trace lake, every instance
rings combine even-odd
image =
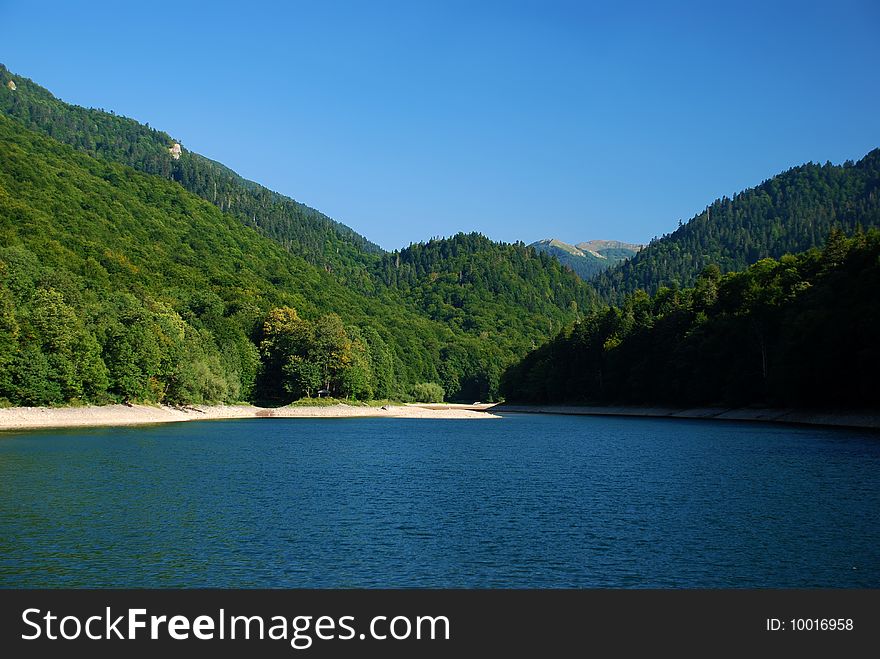
[[[144,427],[0,433],[0,587],[615,587],[880,587],[880,435],[876,432],[714,421],[510,414],[499,420],[369,419],[270,419],[183,423]]]

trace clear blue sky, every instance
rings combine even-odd
[[[113,110],[169,132],[189,148],[220,161],[244,175],[317,208],[388,248],[455,232],[478,230],[497,240],[528,242],[550,236],[571,242],[602,237],[641,242],[669,231],[719,197],[756,184],[770,175],[806,161],[857,159],[880,144],[880,8],[878,1],[717,2],[366,2],[43,2],[0,0],[0,61],[70,102]]]

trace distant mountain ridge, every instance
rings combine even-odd
[[[583,251],[590,251],[596,253],[601,253],[608,250],[617,249],[622,249],[635,252],[639,251],[644,246],[639,244],[634,244],[613,240],[593,240],[579,243],[574,246]]]
[[[562,264],[570,268],[583,280],[589,280],[605,270],[630,258],[640,251],[644,246],[612,240],[593,240],[581,242],[574,245],[569,244],[554,238],[549,238],[534,242],[530,246],[540,253],[544,253],[554,257]]]

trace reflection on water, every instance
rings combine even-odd
[[[685,420],[511,415],[500,421],[392,419],[274,419],[187,423],[138,428],[77,430],[0,435],[0,587],[708,587],[880,587],[880,436],[867,432]]]

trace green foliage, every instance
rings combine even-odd
[[[12,378],[10,389],[4,392],[4,398],[18,404],[33,406],[46,405],[64,400],[61,386],[56,379],[48,358],[42,351],[33,347],[23,346],[17,352],[12,363]]]
[[[363,333],[356,327],[348,327],[347,334],[350,340],[348,358],[344,367],[340,374],[339,390],[346,398],[362,400],[369,400],[375,397],[375,375],[372,368],[372,361],[369,347],[363,337]]]
[[[438,403],[444,401],[444,389],[440,384],[433,382],[418,383],[413,386],[411,393],[412,398],[415,402]]]
[[[352,231],[309,208],[243,179],[225,167],[184,149],[176,161],[167,150],[174,142],[169,135],[112,113],[65,104],[28,79],[15,75],[16,91],[4,86],[14,76],[0,64],[0,137],[3,141],[0,181],[0,248],[10,269],[5,286],[14,299],[15,318],[28,306],[27,293],[41,286],[56,289],[99,343],[110,380],[105,395],[122,400],[207,400],[220,395],[278,402],[301,389],[283,373],[287,363],[260,352],[263,322],[271,308],[294,307],[309,324],[336,313],[353,345],[350,365],[338,362],[345,350],[327,350],[318,362],[325,385],[329,378],[337,395],[404,398],[414,383],[442,379],[450,398],[496,398],[501,369],[592,307],[595,295],[554,260],[538,256],[526,246],[497,244],[476,235],[437,240],[388,255]],[[167,337],[156,327],[157,304],[174,313],[193,331]],[[119,293],[132,298],[133,328],[110,300]],[[200,354],[198,369],[183,368],[181,360]],[[5,377],[13,368],[0,366],[0,387]],[[199,343],[195,353],[182,344]]]
[[[8,269],[4,261],[0,260],[0,392],[8,392],[12,390],[13,367],[15,363],[18,344],[19,327],[15,314],[15,306],[12,294],[7,287]]]
[[[349,284],[364,288],[372,287],[366,270],[381,250],[356,232],[315,210],[245,179],[222,165],[183,148],[179,159],[172,158],[169,149],[176,141],[170,135],[116,114],[67,104],[53,96],[50,92],[24,77],[12,74],[0,63],[0,111],[29,128],[98,158],[127,165],[139,171],[177,181],[186,189],[276,241],[288,251],[295,252],[313,264],[333,271]],[[13,78],[16,83],[16,91],[9,90],[5,84]]]
[[[310,398],[322,389],[335,396],[364,400],[372,398],[374,391],[374,376],[371,366],[369,348],[357,327],[344,327],[341,318],[336,314],[327,314],[312,322],[301,318],[293,307],[271,309],[264,324],[260,348],[264,358],[264,388],[270,390],[276,386],[276,377],[282,389],[296,398]]]
[[[23,342],[34,352],[26,351],[22,355],[34,356],[39,351],[39,371],[49,383],[44,393],[36,396],[46,402],[54,402],[58,398],[72,400],[85,398],[94,400],[107,389],[108,381],[108,371],[101,358],[100,347],[92,334],[88,333],[73,309],[65,303],[62,294],[51,288],[40,288],[33,293],[27,312],[21,315]]]
[[[0,396],[16,404],[49,404],[75,401],[135,400],[176,402],[230,401],[252,395],[261,368],[259,352],[252,339],[270,308],[294,304],[315,316],[318,309],[338,311],[366,327],[384,325],[372,317],[395,318],[401,310],[388,302],[368,300],[340,285],[330,274],[317,269],[170,182],[89,158],[0,117],[0,384]],[[405,333],[434,335],[439,331],[416,318],[399,324]],[[399,360],[402,350],[391,353],[390,360]],[[410,378],[407,368],[396,369]]]
[[[655,240],[630,260],[600,274],[593,282],[602,296],[610,302],[620,302],[625,295],[641,289],[654,293],[662,286],[693,286],[704,267],[715,264],[723,272],[738,271],[764,258],[778,258],[788,253],[796,253],[820,246],[834,226],[852,234],[860,226],[867,228],[880,228],[880,149],[875,149],[857,163],[848,162],[841,166],[808,164],[793,168],[733,197],[720,199],[672,233]]]
[[[876,339],[880,313],[875,293],[880,285],[880,231],[874,229],[867,234],[857,233],[850,239],[833,230],[823,250],[814,249],[798,255],[763,259],[744,271],[721,276],[719,268],[707,267],[692,289],[661,288],[652,298],[641,291],[626,297],[622,305],[591,314],[533,352],[503,375],[502,391],[509,400],[544,402],[658,403],[673,405],[742,405],[756,403],[783,406],[818,406],[877,407],[880,403],[876,381],[880,352]]]
[[[448,239],[435,239],[425,243],[414,244],[403,250],[385,255],[378,266],[380,276],[386,285],[403,291],[433,318],[477,336],[487,333],[503,333],[512,326],[527,340],[545,333],[556,323],[569,319],[571,301],[583,309],[590,309],[595,302],[595,294],[572,273],[565,270],[554,259],[520,243],[510,244],[496,243],[477,233],[466,234],[460,233]]]
[[[387,399],[381,400],[372,399],[368,401],[359,401],[348,398],[342,399],[324,396],[319,398],[302,398],[290,403],[290,407],[328,407],[336,405],[346,405],[356,407],[379,407],[387,405],[400,405],[401,402]]]
[[[383,256],[377,268],[381,282],[397,291],[431,319],[447,326],[462,338],[441,347],[438,367],[425,375],[425,380],[441,381],[448,397],[457,400],[498,400],[498,385],[503,368],[540,342],[577,318],[580,312],[590,310],[596,305],[596,296],[591,289],[554,259],[520,243],[512,244],[495,243],[476,232],[412,245],[403,250]]]
[[[318,392],[322,385],[322,372],[318,364],[299,355],[292,354],[282,368],[283,372],[283,389],[297,398],[310,398]]]
[[[334,395],[339,393],[341,376],[352,360],[352,343],[343,325],[341,317],[336,314],[327,314],[318,319],[314,327],[313,342],[309,349],[310,358],[318,365],[324,387]]]

